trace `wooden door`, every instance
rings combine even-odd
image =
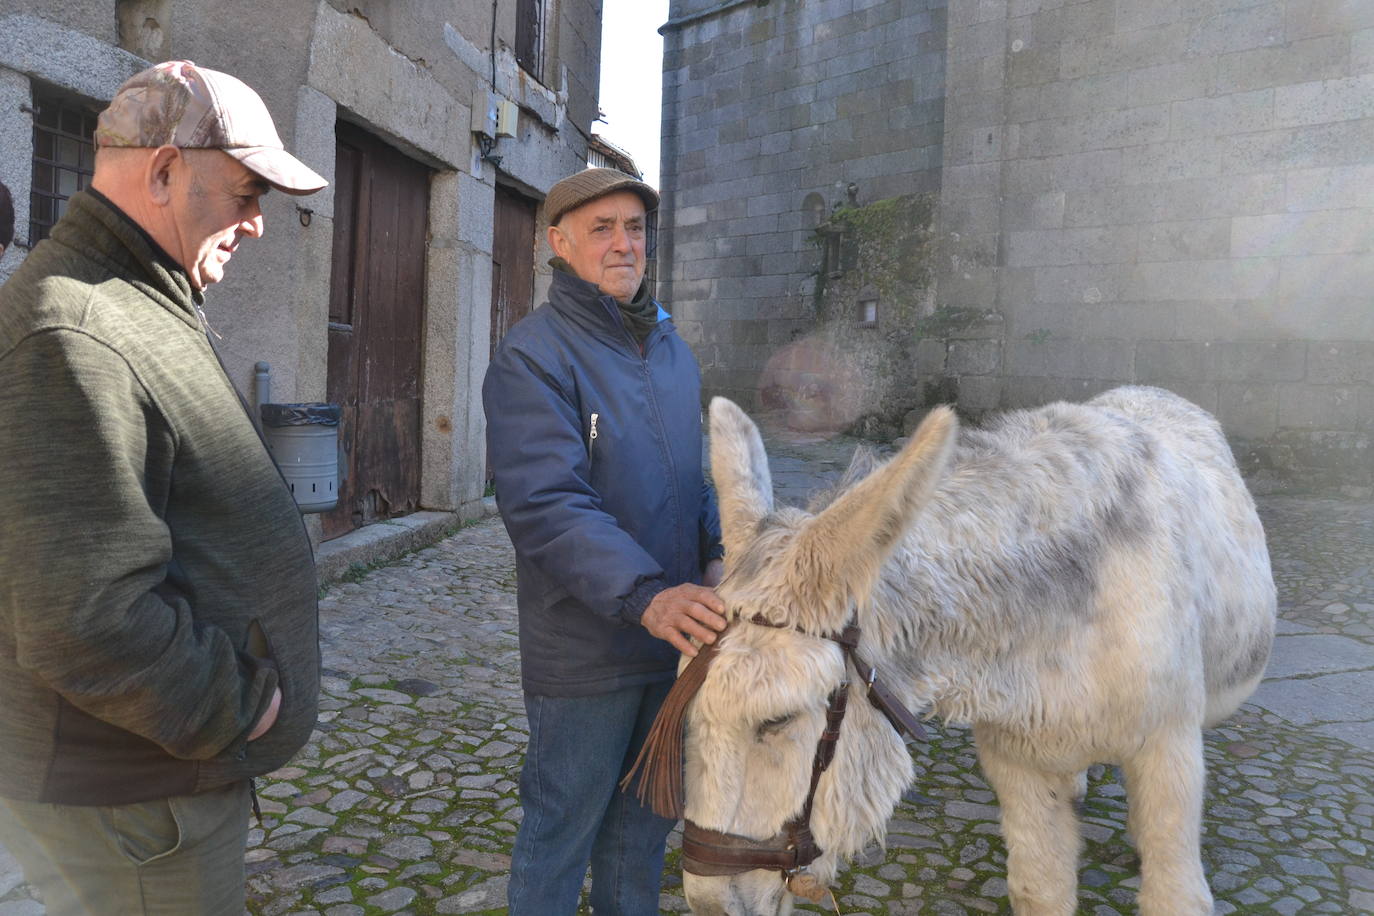
[[[372,522],[413,512],[419,507],[420,453],[420,381],[423,335],[429,170],[357,127],[342,122],[337,126],[335,212],[328,340],[328,400],[342,406],[341,441],[344,453],[338,508],[322,516],[324,538],[335,537]]]
[[[498,184],[495,192],[492,270],[491,351],[513,325],[528,314],[533,305],[533,288],[536,214],[536,203]]]

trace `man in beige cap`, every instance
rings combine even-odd
[[[206,287],[219,281],[242,240],[264,234],[260,198],[270,190],[310,194],[326,182],[284,150],[266,107],[254,91],[232,76],[175,60],[131,77],[98,120],[96,167],[90,190],[71,197],[66,214],[0,290],[0,457],[7,479],[0,498],[0,721],[0,837],[41,892],[49,914],[243,914],[244,854],[253,777],[283,765],[309,738],[317,712],[318,658],[316,584],[311,546],[295,504],[212,348],[201,312]]]
[[[657,192],[642,182],[612,169],[587,169],[552,186],[544,203],[554,269],[548,302],[510,330],[493,357],[483,389],[497,502],[516,551],[522,682],[529,722],[529,742],[519,787],[524,814],[515,842],[508,896],[510,916],[572,916],[589,862],[592,874],[590,903],[597,916],[649,916],[657,913],[666,837],[673,825],[616,787],[636,756],[675,675],[680,652],[695,656],[691,638],[710,643],[724,626],[723,605],[712,589],[722,573],[719,515],[701,466],[700,377],[694,357],[644,283],[647,211],[658,205]]]

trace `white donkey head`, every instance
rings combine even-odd
[[[899,455],[847,489],[816,516],[792,507],[774,511],[768,463],[757,428],[735,404],[718,397],[711,404],[711,463],[719,498],[728,572],[719,590],[734,623],[723,637],[687,714],[685,818],[697,829],[760,842],[778,837],[805,806],[830,694],[853,676],[838,645],[831,640],[865,606],[885,561],[928,499],[945,470],[958,429],[954,414],[943,407],[932,412]],[[864,698],[864,685],[854,680],[832,765],[818,778],[809,827],[822,854],[808,869],[823,887],[832,880],[841,862],[884,835],[884,826],[912,774],[911,760],[898,734]],[[685,893],[694,913],[745,916],[784,914],[792,910],[792,895],[778,870],[755,869],[734,874],[685,874]]]

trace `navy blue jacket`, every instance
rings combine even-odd
[[[718,513],[701,465],[700,376],[696,360],[664,312],[641,348],[623,323],[615,300],[572,274],[556,270],[547,302],[509,331],[494,355],[483,385],[489,459],[494,472],[497,503],[516,550],[522,681],[526,692],[555,696],[590,695],[674,677],[678,654],[671,645],[650,635],[638,621],[652,598],[665,587],[700,581],[704,563],[721,553]]]

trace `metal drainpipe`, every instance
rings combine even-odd
[[[271,384],[270,365],[266,362],[260,361],[255,363],[255,378],[253,402],[254,409],[252,418],[255,424],[261,429],[261,406],[266,403],[271,403]]]

